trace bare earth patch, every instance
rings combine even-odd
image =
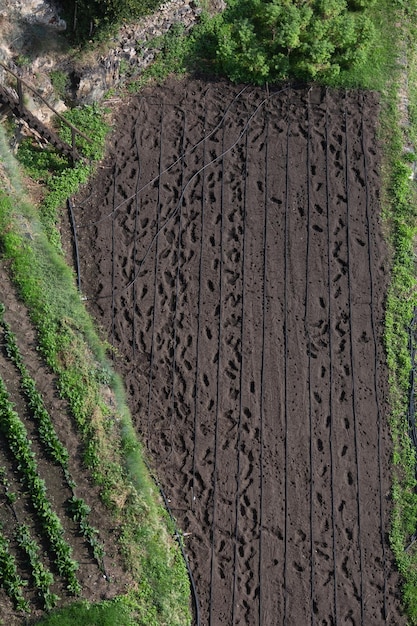
[[[390,440],[387,422],[387,374],[382,340],[384,307],[389,267],[380,225],[378,144],[375,137],[379,106],[375,93],[282,87],[265,90],[213,82],[169,80],[164,87],[147,89],[121,109],[103,166],[75,203],[81,258],[81,284],[89,306],[117,351],[116,365],[124,376],[136,425],[182,529],[199,597],[202,624],[284,624],[296,626],[308,624],[402,625],[397,579],[387,539],[390,509]]]

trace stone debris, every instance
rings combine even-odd
[[[30,30],[42,28],[53,38],[53,31],[61,31],[67,28],[66,22],[59,17],[59,4],[51,0],[0,0],[0,59],[15,71],[17,71],[49,100],[53,106],[61,111],[65,108],[65,103],[56,96],[50,77],[50,71],[57,70],[65,72],[71,80],[71,89],[70,98],[73,104],[89,104],[102,101],[109,91],[122,85],[127,77],[139,78],[142,71],[153,61],[158,50],[157,39],[167,33],[174,24],[181,24],[187,33],[196,22],[202,11],[195,0],[172,0],[164,3],[151,15],[143,18],[135,23],[123,25],[115,37],[104,55],[92,52],[84,64],[73,63],[59,50],[41,50],[35,54],[28,50],[28,37],[24,34]],[[30,102],[31,110],[45,121],[50,117],[50,113],[45,106],[36,102]],[[225,8],[224,0],[212,0],[211,5],[214,12]],[[0,83],[8,84],[8,77],[0,69]]]

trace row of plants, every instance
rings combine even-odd
[[[103,558],[105,554],[104,548],[98,537],[99,531],[91,525],[88,519],[91,509],[82,498],[76,497],[75,490],[77,486],[70,473],[68,466],[69,453],[67,449],[60,440],[55,430],[52,419],[44,404],[43,397],[37,389],[35,381],[29,374],[16,341],[16,338],[9,325],[4,319],[5,306],[0,303],[0,325],[3,330],[6,353],[16,367],[21,377],[21,386],[27,401],[31,414],[38,424],[38,434],[50,459],[62,468],[67,483],[73,494],[68,501],[68,511],[73,520],[77,523],[79,532],[86,540],[102,572],[105,571]]]
[[[2,329],[6,353],[17,369],[21,377],[21,387],[26,397],[31,414],[37,423],[39,436],[51,460],[62,467],[65,473],[68,471],[68,451],[62,443],[57,435],[51,418],[44,404],[42,396],[36,388],[36,383],[30,375],[24,362],[16,341],[16,338],[9,325],[4,318],[5,309],[4,305],[0,303],[0,326]]]
[[[10,546],[9,542],[4,535],[0,528],[0,584],[4,589],[6,593],[12,601],[16,609],[19,611],[29,612],[29,604],[23,594],[23,588],[27,585],[27,581],[22,579],[18,573],[18,571],[15,557],[10,551]]]
[[[54,578],[52,573],[43,563],[40,556],[40,550],[36,541],[32,536],[28,524],[20,524],[18,518],[14,505],[17,499],[17,493],[10,491],[10,482],[7,477],[6,470],[3,466],[0,470],[0,482],[4,490],[6,502],[13,512],[17,527],[13,534],[16,544],[23,554],[30,567],[34,587],[42,601],[43,608],[48,611],[52,610],[56,605],[60,598],[49,589],[54,583]],[[3,585],[6,591],[16,606],[16,599],[8,593],[9,586]]]
[[[79,566],[77,562],[72,559],[72,551],[71,547],[64,538],[64,529],[58,516],[53,510],[47,495],[45,483],[39,476],[35,455],[32,450],[25,427],[10,401],[4,381],[0,378],[0,408],[2,419],[0,423],[0,429],[15,460],[24,485],[28,491],[32,505],[35,511],[43,531],[48,540],[55,559],[56,566],[60,574],[66,581],[68,590],[74,594],[79,594],[81,590],[76,574]]]
[[[49,569],[45,567],[40,557],[40,550],[38,545],[31,535],[29,527],[25,524],[21,524],[18,528],[15,534],[15,538],[18,546],[25,555],[30,565],[33,584],[42,601],[43,607],[46,611],[52,610],[60,599],[58,595],[52,592],[50,588],[54,582],[54,578]]]
[[[92,553],[98,564],[102,573],[106,575],[104,564],[104,559],[105,553],[104,548],[98,537],[99,535],[99,531],[91,525],[88,519],[91,513],[91,509],[82,498],[79,498],[74,495],[68,500],[68,510],[73,520],[77,523],[80,533],[87,541],[91,549]]]

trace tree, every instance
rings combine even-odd
[[[373,40],[374,32],[371,20],[366,16],[362,6],[366,4],[365,0],[315,0],[231,0],[217,27],[216,65],[219,71],[226,74],[234,81],[248,81],[260,84],[285,79],[292,75],[305,79],[336,76],[341,70],[362,61]],[[374,0],[367,0],[370,5]]]

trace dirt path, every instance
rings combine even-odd
[[[380,228],[378,150],[375,137],[378,103],[373,94],[278,87],[268,91],[222,83],[171,81],[161,88],[145,90],[122,111],[103,167],[76,203],[84,295],[118,354],[117,366],[124,375],[135,420],[152,466],[156,469],[186,539],[204,625],[403,624],[397,595],[398,583],[387,542],[389,518],[389,435],[387,423],[387,377],[382,341],[384,300],[389,269]]]

